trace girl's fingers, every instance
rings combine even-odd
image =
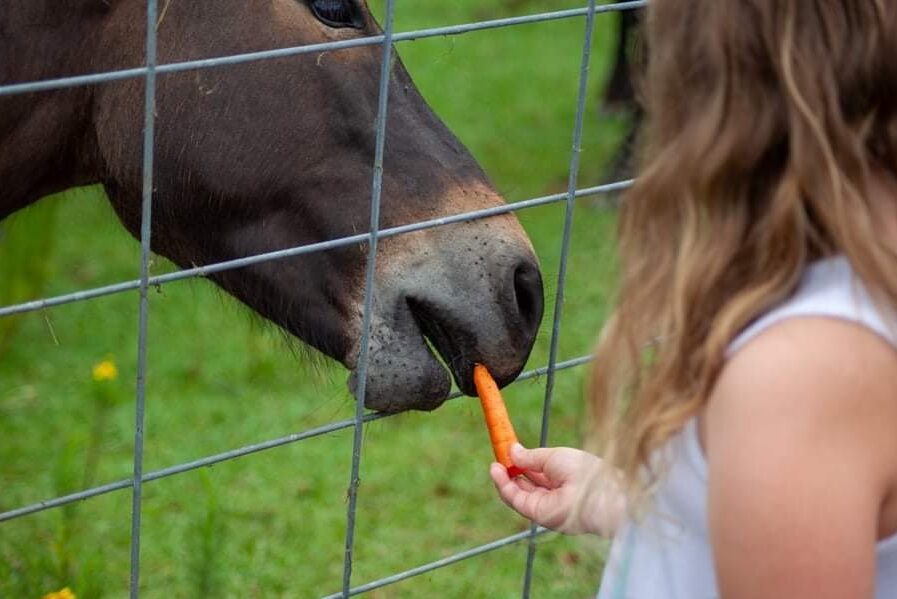
[[[514,508],[513,502],[518,493],[524,492],[517,484],[514,480],[510,479],[504,466],[494,462],[490,467],[490,475],[502,501],[510,507]]]
[[[495,484],[503,484],[506,480],[512,480],[521,484],[521,488],[528,489],[539,487],[550,489],[556,488],[558,486],[551,482],[548,477],[541,473],[532,471],[526,471],[522,476],[518,476],[513,479],[510,478],[505,467],[499,464],[501,470],[496,470],[493,476],[494,481],[498,475],[500,481]],[[494,467],[495,463],[491,466]]]
[[[536,485],[523,477],[512,479],[508,477],[505,467],[494,462],[490,468],[490,474],[502,501],[511,508],[526,518],[543,525],[551,526],[554,522],[547,522],[540,512],[544,512],[543,502],[549,491],[542,487]]]
[[[600,466],[601,460],[592,454],[585,451],[567,447],[550,447],[530,449],[525,448],[519,444],[514,444],[510,449],[510,456],[513,463],[525,471],[527,476],[536,483],[550,489],[557,488],[572,478],[576,478],[586,471]]]
[[[553,483],[543,473],[532,471],[526,471],[522,477],[518,477],[518,480],[522,478],[528,479],[532,483],[540,487],[551,489],[556,488],[557,485]]]
[[[528,478],[524,476],[519,476],[512,479],[512,482],[525,492],[532,492],[541,487],[537,484],[536,484]]]
[[[516,509],[515,502],[520,500],[520,497],[537,491],[541,488],[523,477],[517,477],[512,479],[508,476],[506,468],[502,465],[497,463],[493,463],[490,468],[490,474],[494,484],[504,502],[510,506]]]
[[[510,480],[506,468],[497,462],[493,462],[490,466],[490,475],[497,489],[499,489]]]

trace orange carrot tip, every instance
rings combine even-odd
[[[486,367],[480,364],[475,364],[473,376],[476,389],[481,402],[488,431],[496,460],[506,468],[509,476],[513,478],[524,473],[524,470],[513,464],[510,457],[510,447],[518,441],[509,417],[506,407],[496,383]]]

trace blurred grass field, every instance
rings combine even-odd
[[[141,588],[143,597],[316,597],[340,590],[352,433],[349,429],[150,483],[144,487]],[[277,332],[203,280],[169,284],[152,293],[144,467],[147,472],[350,417],[354,410],[342,369],[321,358],[293,351]],[[137,319],[137,294],[125,293],[24,315],[0,360],[0,511],[131,476]],[[399,44],[399,52],[427,100],[473,152],[510,202],[566,189],[584,20],[572,19]],[[492,455],[477,401],[461,397],[431,414],[411,413],[378,421],[365,428],[353,579],[356,586],[526,529],[527,523],[506,509],[495,496],[486,471]],[[82,599],[128,595],[130,492],[126,490],[0,524],[0,598],[35,598],[68,585]],[[47,278],[41,295],[54,295],[138,277],[139,247],[117,222],[100,189],[93,186],[56,196],[3,222],[6,239],[51,225],[53,249],[35,276]],[[603,318],[613,276],[613,214],[585,200],[577,204],[560,343],[561,360],[587,354]],[[527,549],[520,543],[372,592],[369,597],[518,597]],[[532,597],[589,597],[598,586],[604,542],[549,534],[539,540]],[[616,39],[616,16],[600,15],[597,20],[580,186],[597,184],[626,124],[600,115],[596,103]],[[399,0],[396,31],[581,6],[575,0]],[[563,221],[563,203],[518,213],[539,254],[546,283],[546,317],[528,368],[543,367],[547,359]],[[583,430],[582,368],[559,373],[551,413],[550,444],[579,444]],[[545,379],[514,384],[505,394],[522,442],[538,443]],[[91,379],[91,367],[105,358],[115,360],[119,378],[102,384]],[[155,273],[173,268],[157,258]]]

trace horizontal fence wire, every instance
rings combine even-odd
[[[149,286],[156,287],[176,281],[198,277],[204,277],[215,273],[244,267],[260,263],[365,243],[371,238],[369,232],[346,237],[270,252],[149,277]],[[470,221],[565,201],[568,194],[564,192],[446,217],[440,217],[410,224],[383,229],[378,232],[377,238],[381,239],[447,225]],[[123,292],[140,288],[140,283],[138,279],[47,298],[0,307],[0,317],[45,309],[56,306]],[[630,179],[576,190],[576,199],[596,196],[626,190],[634,181]]]
[[[326,52],[382,44],[386,36],[378,35],[349,40],[305,45],[204,59],[162,64],[155,67],[155,72],[160,75],[294,56],[318,52]],[[399,33],[392,36],[394,42],[411,41],[434,37],[458,35],[478,31],[586,16],[588,8],[580,8],[515,17],[481,21],[450,26],[431,28]],[[146,66],[99,73],[4,85],[0,87],[0,96],[58,89],[143,77],[148,73]],[[613,12],[636,9],[647,5],[647,0],[638,0],[597,6],[596,12]]]
[[[568,192],[543,196],[510,204],[378,230],[377,208],[379,201],[377,182],[378,163],[382,173],[382,155],[375,165],[371,231],[365,233],[153,276],[148,274],[149,246],[148,214],[151,207],[153,136],[152,85],[160,75],[376,45],[384,45],[384,67],[381,73],[381,115],[378,119],[378,137],[382,137],[386,128],[384,91],[391,43],[467,33],[585,16],[590,24],[594,14],[636,9],[646,6],[646,0],[623,2],[596,6],[592,0],[588,7],[424,29],[393,34],[390,21],[383,35],[156,65],[154,31],[148,34],[145,66],[76,76],[0,85],[0,96],[40,92],[144,77],[147,81],[144,138],[144,224],[141,236],[141,275],[138,279],[12,305],[0,307],[0,318],[137,289],[141,296],[138,351],[145,357],[146,347],[147,289],[172,282],[210,275],[255,264],[358,244],[368,244],[369,266],[373,268],[377,243],[380,239],[566,201],[568,215],[572,215],[572,200],[623,190],[632,184],[631,179],[577,190],[573,174]],[[135,430],[134,472],[132,477],[0,513],[1,522],[128,488],[133,489],[130,594],[136,598],[139,592],[140,490],[142,484],[353,427],[355,431],[351,480],[358,480],[359,441],[363,424],[392,416],[381,413],[366,413],[359,401],[355,417],[146,473],[142,469],[142,397],[145,392],[145,378],[138,373]],[[350,505],[348,512],[346,558],[342,591],[324,598],[345,597],[364,593],[516,543],[533,540],[548,530],[535,525],[526,531],[469,549],[438,560],[355,587],[349,587],[352,561],[351,552],[354,506]],[[547,375],[553,380],[554,373],[585,364],[594,359],[589,355],[557,363],[554,351],[547,366],[522,373],[515,382]],[[153,29],[155,0],[148,0],[147,27]],[[556,321],[551,339],[554,346],[558,334]],[[456,399],[462,395],[456,390],[447,399]],[[527,581],[531,575],[532,563],[527,563]],[[565,250],[570,232],[565,224]],[[559,293],[564,282],[562,267]],[[580,95],[578,113],[583,109]]]
[[[349,418],[271,440],[249,445],[144,474],[140,480],[145,483],[176,475],[204,467],[211,467],[222,462],[332,433],[355,426],[355,418]],[[84,500],[101,495],[131,487],[132,480],[124,479],[78,492],[38,502],[19,508],[0,513],[0,522],[10,520],[45,510]],[[592,360],[592,356],[583,356],[557,363],[555,370],[560,371],[584,365]],[[546,375],[548,371],[548,366],[524,372],[514,382],[524,381]],[[381,413],[366,413],[363,419],[365,423],[392,417],[395,414]],[[453,400],[463,396],[462,392],[455,391],[446,399]]]
[[[441,568],[526,540],[531,540],[550,531],[543,527],[537,526],[534,530],[530,530],[513,535],[463,551],[454,554],[445,558],[438,560],[358,586],[349,590],[348,596],[361,594],[411,578]],[[325,596],[321,599],[336,599],[345,595],[341,592]]]

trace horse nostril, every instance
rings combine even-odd
[[[517,311],[526,328],[527,336],[534,334],[541,321],[543,310],[543,288],[540,273],[536,265],[527,260],[522,262],[514,269],[513,280]]]

